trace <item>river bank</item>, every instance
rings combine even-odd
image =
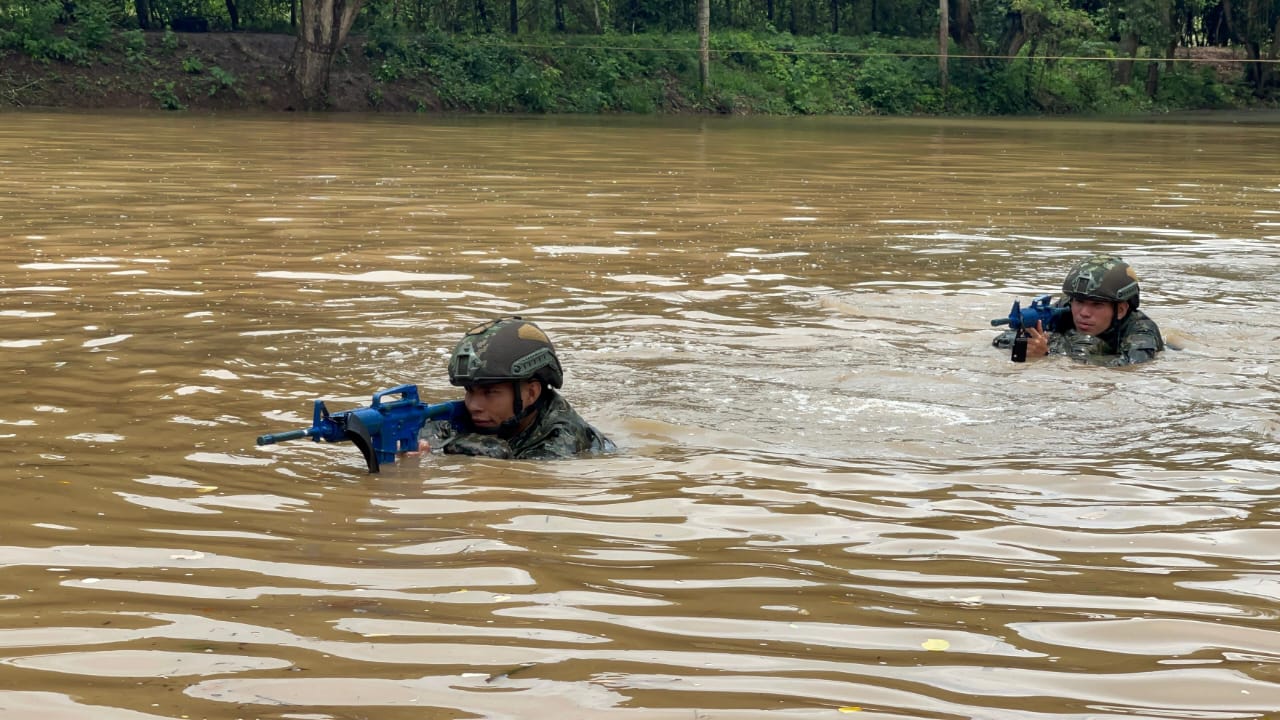
[[[945,94],[928,44],[917,40],[877,38],[801,38],[730,33],[713,36],[712,88],[704,93],[697,80],[696,39],[691,36],[604,36],[543,38],[353,35],[334,62],[327,109],[340,112],[704,113],[712,114],[960,115],[1077,114],[1123,115],[1212,110],[1246,110],[1275,106],[1252,96],[1240,80],[1239,61],[1229,49],[1201,48],[1166,66],[1158,94],[1151,96],[1133,86],[1115,86],[1113,62],[951,58]],[[286,69],[296,40],[291,34],[141,32],[122,31],[92,48],[79,47],[62,39],[28,45],[34,53],[0,49],[0,108],[106,109],[281,112],[300,108]]]
[[[92,58],[81,62],[40,59],[12,52],[0,59],[0,106],[23,108],[227,111],[288,111],[297,105],[285,68],[296,39],[291,35],[262,33],[145,33],[145,51],[111,46],[97,49]],[[331,87],[333,109],[351,111],[369,109],[360,78],[370,75],[361,55],[334,71]]]

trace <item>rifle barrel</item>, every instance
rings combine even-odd
[[[275,443],[304,438],[308,436],[308,429],[300,429],[282,433],[268,434],[257,437],[257,445],[261,446]]]

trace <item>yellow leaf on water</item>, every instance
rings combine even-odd
[[[844,713],[852,713],[859,712],[863,709],[857,706],[848,706],[844,707],[840,707],[837,712]]]
[[[218,489],[217,486],[203,485],[205,486],[199,486],[196,488],[196,492],[201,493],[206,493],[214,491]]]
[[[950,644],[948,641],[941,639],[928,639],[921,645],[925,650],[932,651],[944,651],[950,648]]]

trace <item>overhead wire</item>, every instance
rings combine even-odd
[[[710,49],[713,54],[770,54],[804,56],[867,58],[879,57],[936,59],[945,57],[949,60],[1043,60],[1066,61],[1141,62],[1159,62],[1245,64],[1252,63],[1273,64],[1280,63],[1280,58],[1203,57],[1179,56],[1168,57],[1156,56],[1068,55],[979,55],[974,54],[864,51],[812,50],[754,48],[722,48]],[[593,44],[500,42],[491,44],[501,47],[540,50],[556,50],[573,49],[607,51],[656,52],[698,52],[698,48],[691,46],[652,47],[599,44]]]

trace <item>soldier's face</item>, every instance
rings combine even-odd
[[[1070,305],[1074,324],[1077,330],[1092,336],[1096,336],[1104,332],[1111,326],[1113,319],[1123,319],[1127,314],[1129,307],[1127,302],[1114,303],[1086,298],[1072,298]]]
[[[464,402],[473,423],[477,428],[490,430],[498,428],[501,424],[513,418],[515,414],[516,383],[507,382],[488,385],[473,385],[466,388]],[[519,390],[522,395],[522,407],[529,407],[540,395],[540,383],[536,381],[519,383]]]
[[[512,383],[500,383],[489,385],[474,385],[466,388],[464,402],[474,425],[482,429],[493,429],[514,416],[514,391]]]

